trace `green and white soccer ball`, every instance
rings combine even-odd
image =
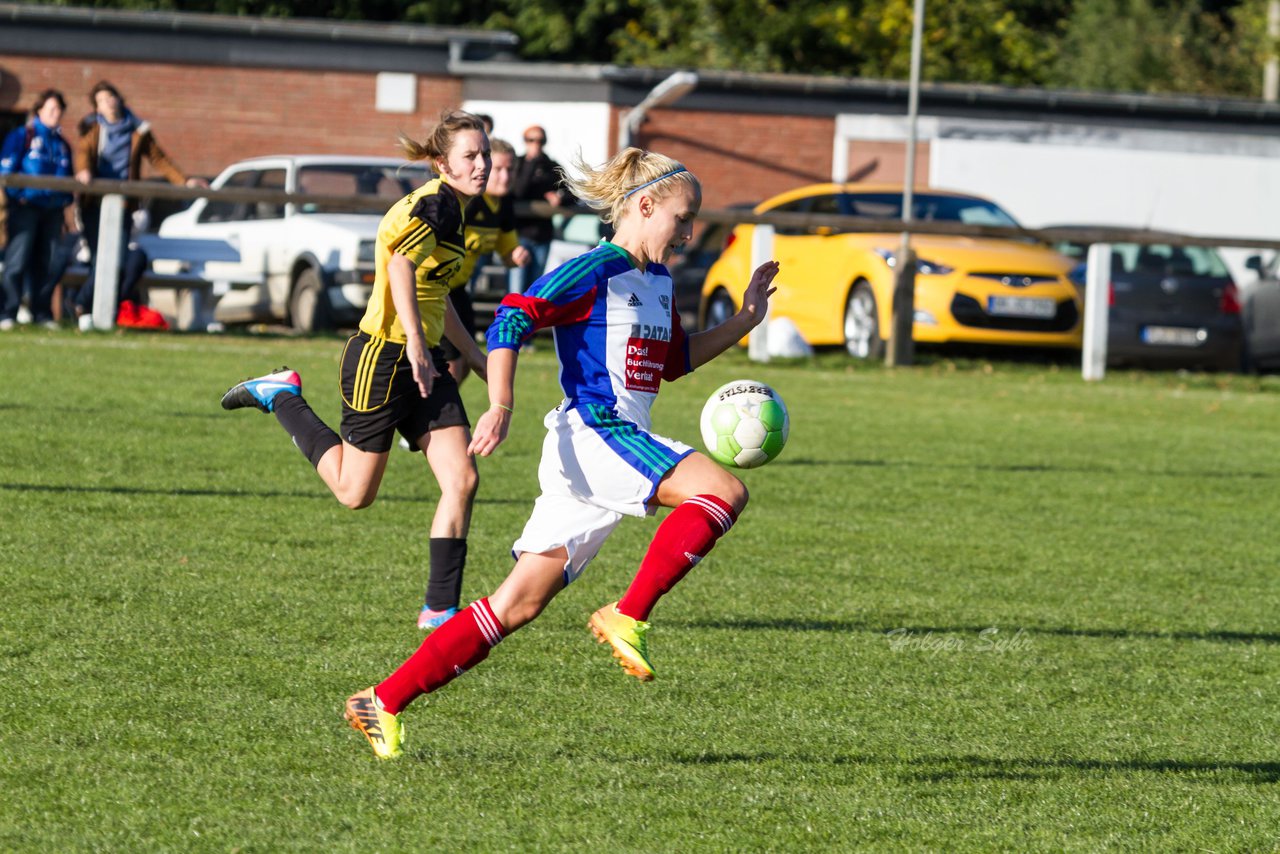
[[[703,441],[711,457],[723,464],[746,469],[758,467],[776,458],[786,443],[789,430],[789,415],[783,400],[770,386],[751,380],[738,380],[726,384],[715,391],[706,402],[701,415],[700,425]]]

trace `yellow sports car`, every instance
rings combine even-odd
[[[913,330],[914,341],[926,343],[963,342],[1027,346],[1080,348],[1082,295],[1068,277],[1073,262],[1042,244],[1020,240],[913,234],[912,246],[917,258]],[[880,359],[891,329],[891,302],[900,233],[839,232],[827,227],[776,228],[773,255],[781,264],[771,316],[789,318],[810,345],[843,345],[855,358]],[[891,218],[901,218],[903,188],[895,186],[822,184],[801,187],[757,205],[755,212],[789,212]],[[716,325],[736,311],[751,274],[752,224],[740,224],[734,228],[718,261],[709,269],[702,291],[702,328]],[[1013,218],[991,201],[965,194],[921,189],[912,195],[914,219],[1016,227]]]

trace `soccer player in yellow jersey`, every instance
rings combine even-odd
[[[347,341],[341,360],[342,419],[339,435],[321,421],[301,395],[301,377],[287,368],[236,384],[221,398],[224,409],[251,407],[273,413],[340,502],[353,510],[369,506],[376,498],[395,431],[423,452],[442,492],[431,525],[429,603],[419,617],[419,626],[431,630],[456,612],[466,554],[466,540],[479,473],[467,452],[471,427],[455,382],[438,347],[446,335],[482,378],[486,359],[446,299],[450,284],[462,268],[467,254],[463,237],[465,205],[484,192],[491,165],[489,142],[480,119],[466,112],[447,112],[424,143],[401,138],[402,149],[410,160],[429,160],[439,176],[398,201],[380,221],[375,255],[377,268],[373,292],[357,333]]]
[[[495,252],[508,267],[528,265],[532,256],[528,249],[519,243],[515,222],[514,205],[509,193],[516,152],[509,142],[495,138],[491,142],[492,164],[485,192],[469,201],[464,213],[466,257],[460,270],[451,283],[450,300],[467,330],[474,335],[474,314],[468,288],[474,273]],[[460,385],[467,375],[469,367],[461,352],[446,339],[441,343],[451,373]]]

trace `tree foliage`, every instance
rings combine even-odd
[[[405,3],[386,0],[53,0],[54,5],[416,23],[511,30],[519,36],[524,59],[903,79],[908,75],[913,0],[670,0],[418,0]],[[1255,96],[1260,92],[1263,63],[1272,44],[1265,34],[1265,0],[927,0],[924,27],[923,78],[928,81],[1059,87],[1094,90]]]
[[[1161,3],[1156,0],[1078,0],[1066,25],[1053,72],[1046,81],[1052,85],[1095,90],[1258,96],[1261,88],[1261,71],[1268,45],[1265,36],[1265,0],[1247,0],[1231,7],[1213,3],[1213,10],[1195,3]]]

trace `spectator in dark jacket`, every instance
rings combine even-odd
[[[52,275],[52,261],[59,248],[65,225],[65,208],[73,201],[70,193],[46,189],[10,187],[6,189],[9,241],[4,252],[3,304],[0,308],[0,332],[13,329],[26,282],[30,288],[30,311],[35,322],[54,328],[51,300],[56,281]],[[71,177],[71,147],[61,135],[60,125],[66,104],[61,92],[49,88],[37,96],[30,119],[7,136],[0,151],[0,174],[16,174],[36,176]]]
[[[512,180],[511,198],[516,202],[540,201],[559,206],[570,204],[574,196],[563,186],[559,165],[545,153],[546,133],[542,127],[534,125],[526,129],[523,138],[526,148],[525,154],[517,159]],[[531,261],[523,270],[515,269],[511,274],[522,277],[524,285],[532,284],[543,273],[555,227],[550,219],[536,216],[517,217],[517,231],[521,243],[531,253]]]

